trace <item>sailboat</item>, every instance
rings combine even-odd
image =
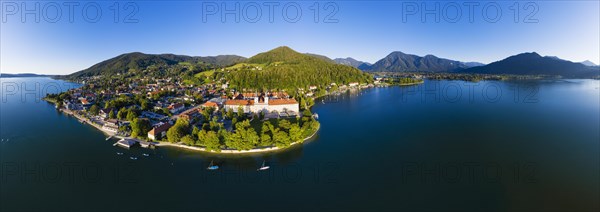
[[[262,166],[258,169],[257,170],[257,171],[261,171],[266,170],[270,168],[270,166],[265,166],[265,161],[263,161]]]
[[[207,168],[209,170],[216,170],[220,167],[218,165],[214,165],[214,163],[211,159],[211,162]]]

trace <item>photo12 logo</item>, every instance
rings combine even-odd
[[[455,23],[467,21],[469,23],[473,23],[482,20],[488,23],[496,23],[502,20],[504,16],[510,17],[514,23],[538,23],[539,21],[536,16],[539,11],[539,5],[535,2],[525,2],[521,1],[507,2],[496,2],[492,1],[488,2],[480,2],[476,1],[466,2],[460,2],[445,1],[441,2],[429,1],[410,1],[401,3],[402,22],[406,23],[410,21],[419,21],[423,23],[439,23],[442,21],[449,23]]]
[[[339,23],[337,16],[339,9],[339,5],[334,2],[257,2],[234,2],[228,1],[218,2],[202,2],[202,22],[207,23],[210,21],[219,21],[222,23],[240,23],[242,20],[247,23],[254,23],[267,21],[269,23],[273,23],[282,20],[288,23],[296,23],[303,20],[305,14],[307,15],[306,20],[311,20],[315,23]]]
[[[74,23],[81,21],[89,23],[96,23],[108,18],[115,23],[139,23],[137,16],[139,9],[138,3],[133,2],[109,2],[105,1],[97,2],[92,1],[82,2],[69,1],[65,2],[43,1],[39,2],[35,1],[1,1],[1,9],[2,23],[12,22],[31,23],[41,23],[39,22],[56,23],[61,22]]]

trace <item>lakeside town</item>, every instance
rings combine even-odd
[[[200,85],[191,85],[184,83],[184,79],[173,77],[157,79],[147,77],[132,79],[113,87],[115,83],[103,76],[94,76],[80,80],[82,86],[59,94],[49,94],[45,99],[56,104],[56,108],[65,113],[77,117],[82,123],[92,125],[112,137],[121,138],[115,145],[127,148],[138,145],[143,147],[166,146],[173,146],[202,151],[229,153],[258,152],[275,150],[299,143],[314,136],[319,128],[318,115],[311,113],[310,109],[316,98],[351,90],[390,85],[392,78],[376,77],[370,84],[354,82],[343,85],[332,83],[324,87],[314,85],[292,91],[296,96],[292,96],[285,90],[250,91],[231,88],[225,79]]]

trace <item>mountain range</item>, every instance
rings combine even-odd
[[[364,67],[363,71],[374,72],[456,72],[470,67],[465,63],[458,61],[441,58],[439,58],[433,55],[427,55],[423,57],[404,53],[399,51],[395,51],[368,67]]]
[[[46,75],[30,73],[22,73],[14,74],[4,73],[0,73],[0,78],[11,78],[34,77],[54,77],[58,75]]]
[[[458,73],[499,74],[530,75],[560,75],[566,77],[596,77],[600,74],[599,67],[589,61],[577,63],[550,56],[541,56],[535,52],[518,54],[499,61],[488,64],[484,64],[476,62],[465,62],[437,57],[433,55],[419,56],[395,51],[373,64],[357,60],[350,57],[331,59],[326,56],[309,53],[299,53],[288,47],[279,47],[270,51],[258,54],[250,58],[234,55],[208,56],[204,57],[169,54],[146,54],[138,52],[123,54],[96,64],[84,70],[68,75],[73,78],[106,74],[110,75],[127,73],[133,71],[140,70],[161,71],[170,70],[170,67],[184,64],[189,65],[176,70],[183,70],[191,68],[196,72],[211,69],[229,67],[236,64],[245,63],[255,63],[259,64],[270,63],[274,61],[284,61],[289,65],[291,59],[299,59],[305,66],[319,69],[325,67],[337,70],[337,66],[330,66],[334,63],[355,68],[367,72],[407,72]],[[303,63],[313,63],[318,60],[317,65],[308,65]]]
[[[372,64],[371,64],[367,62],[359,61],[353,58],[349,57],[345,58],[338,58],[334,59],[335,62],[339,64],[351,66],[357,68],[361,70],[365,70],[369,68]]]
[[[580,62],[580,63],[587,66],[599,66],[594,63],[588,60],[584,60],[586,61]]]
[[[525,75],[559,75],[565,77],[597,77],[600,73],[600,69],[597,67],[591,67],[580,63],[576,63],[551,56],[544,57],[535,52],[528,53],[524,53],[512,56],[502,60],[494,62],[484,66],[473,67],[459,71],[465,73],[492,74],[502,74]]]

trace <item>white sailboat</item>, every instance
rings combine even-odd
[[[261,171],[266,170],[270,168],[270,166],[265,166],[265,161],[263,161],[262,166],[258,169],[257,170],[257,171]]]
[[[209,170],[216,170],[220,167],[218,165],[214,165],[214,161],[211,160],[211,162],[207,168]]]

